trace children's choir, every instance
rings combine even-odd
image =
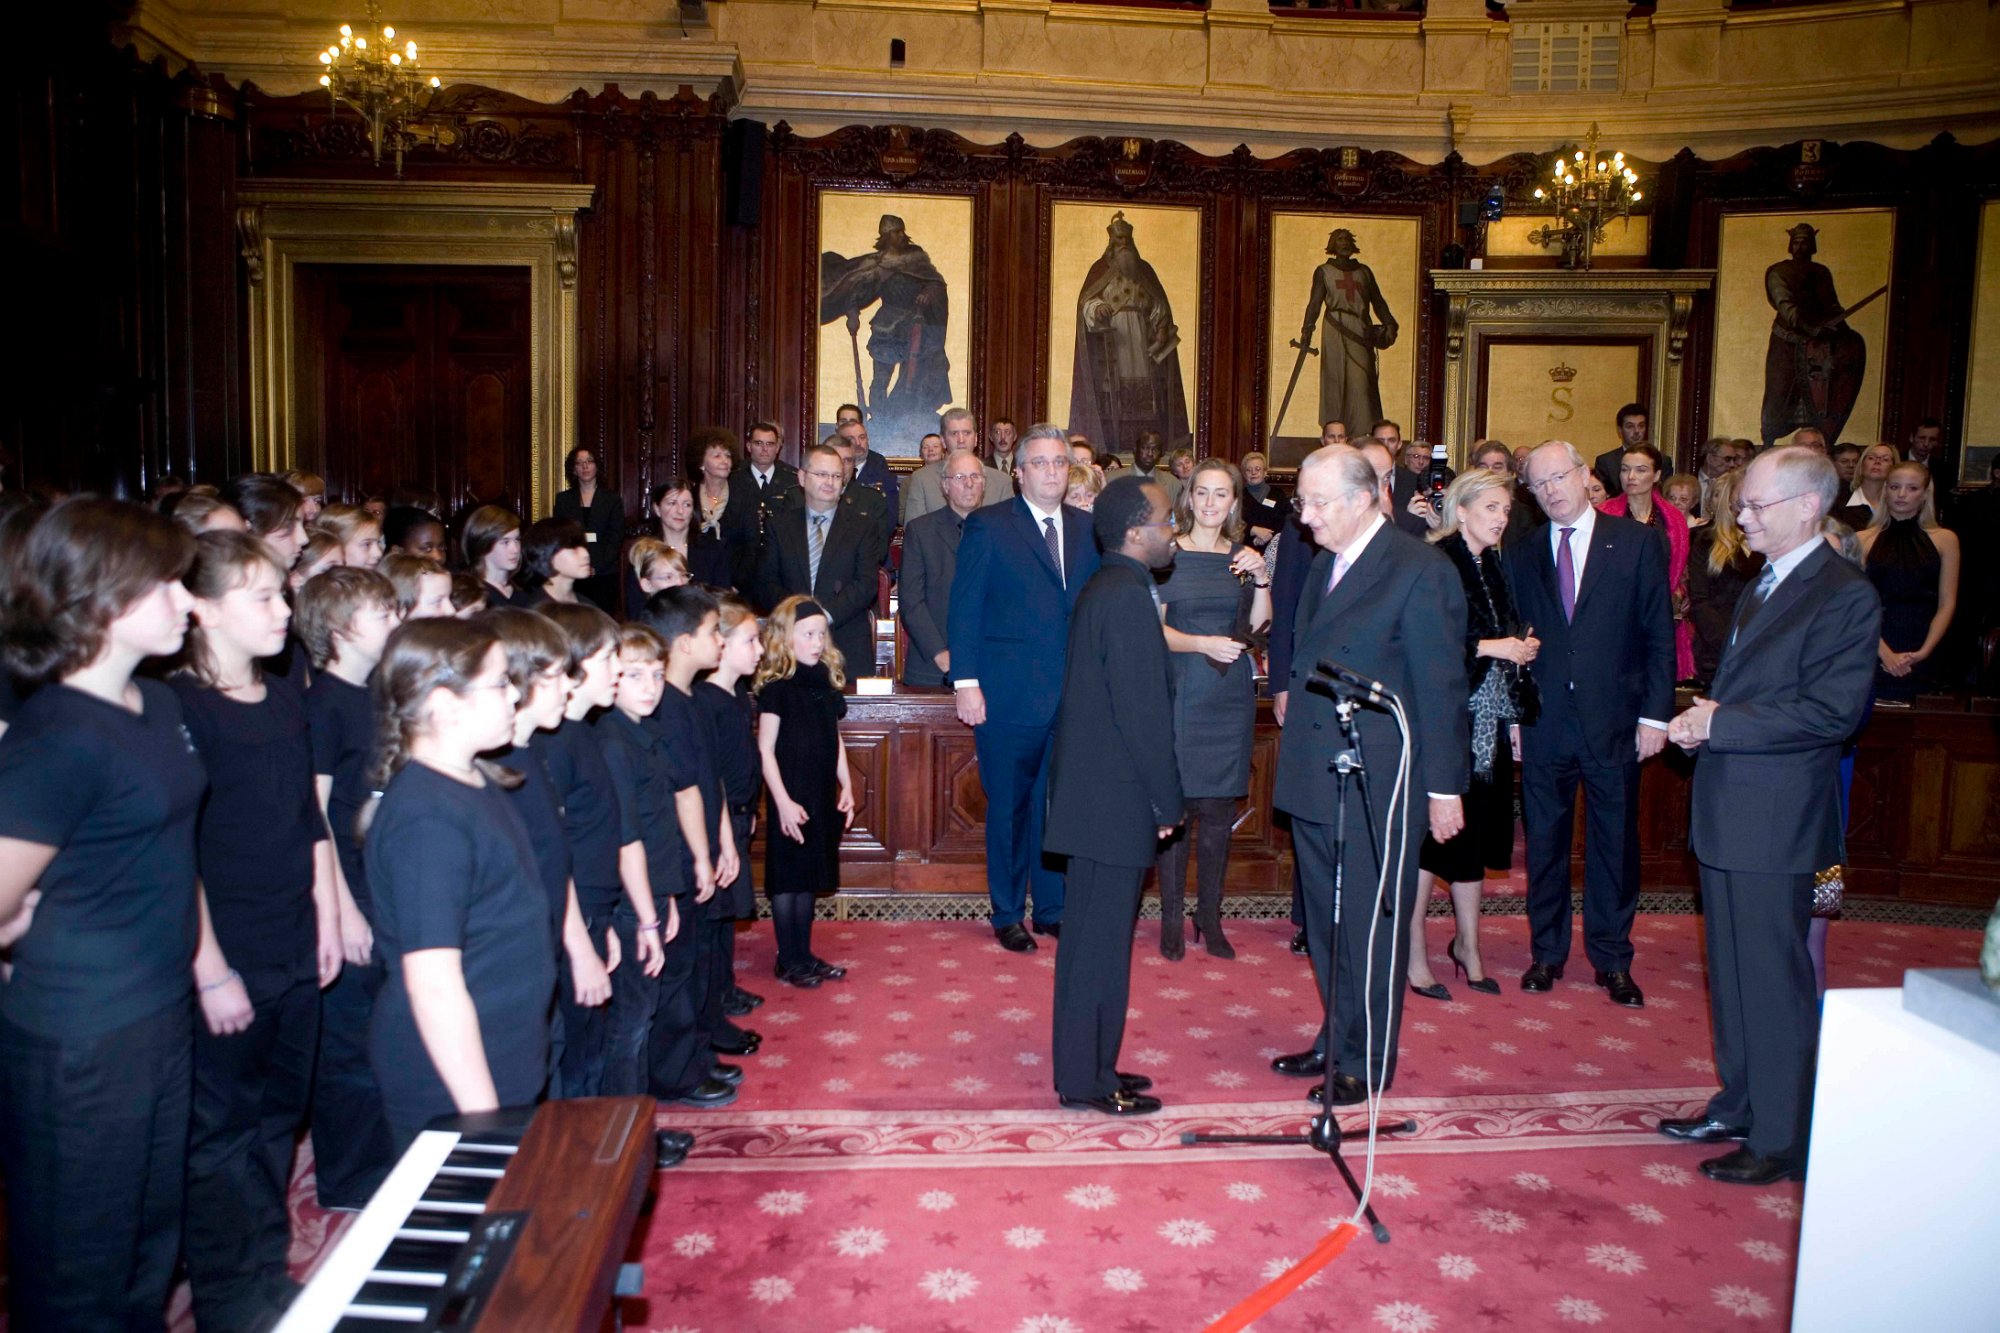
[[[838,886],[838,844],[855,802],[838,730],[844,669],[816,604],[792,597],[762,627],[741,600],[639,568],[644,609],[624,625],[576,596],[593,554],[563,522],[533,525],[496,506],[474,511],[460,530],[461,571],[444,568],[445,527],[421,508],[324,507],[317,479],[254,473],[165,514],[94,496],[0,514],[0,1155],[7,1202],[8,1294],[15,1331],[159,1328],[183,1264],[200,1331],[265,1328],[290,1300],[288,1191],[299,1136],[310,1131],[321,1205],[363,1208],[409,1141],[434,1118],[562,1097],[648,1093],[679,1109],[729,1105],[760,1037],[737,1022],[763,1001],[735,983],[735,932],[757,914],[746,857],[763,790],[772,827],[765,876],[780,944],[779,980],[810,989],[844,974],[811,952],[812,897]],[[658,1165],[678,1165],[693,1135],[660,1129]]]

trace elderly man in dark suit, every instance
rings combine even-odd
[[[1670,739],[1695,753],[1690,838],[1701,876],[1716,1065],[1722,1086],[1700,1116],[1661,1122],[1668,1136],[1706,1144],[1743,1139],[1742,1147],[1700,1165],[1710,1179],[1761,1185],[1803,1172],[1818,1021],[1815,973],[1806,945],[1816,870],[1845,860],[1838,788],[1841,749],[1864,720],[1876,660],[1881,606],[1867,575],[1835,555],[1820,535],[1820,523],[1839,493],[1838,474],[1830,461],[1805,449],[1785,446],[1751,463],[1737,504],[1747,544],[1766,558],[1765,572],[1741,601],[1708,696],[1672,721]]]
[[[1596,983],[1621,1007],[1643,1007],[1644,995],[1632,976],[1631,928],[1639,893],[1639,766],[1662,750],[1673,705],[1675,650],[1664,542],[1656,531],[1625,517],[1597,513],[1588,500],[1586,463],[1570,442],[1548,440],[1529,456],[1524,474],[1548,517],[1547,525],[1509,549],[1506,573],[1518,613],[1544,644],[1534,668],[1543,703],[1538,721],[1521,727],[1523,759],[1521,774],[1533,961],[1520,980],[1523,991],[1546,993],[1563,974],[1572,941],[1571,854],[1575,799],[1580,784],[1586,795],[1588,827],[1584,897],[1584,942]]]
[[[1332,1059],[1332,1100],[1343,1105],[1365,1101],[1369,1084],[1385,1088],[1393,1081],[1408,951],[1407,922],[1416,905],[1416,850],[1426,829],[1443,842],[1463,827],[1462,795],[1471,778],[1463,641],[1466,607],[1460,577],[1445,555],[1394,528],[1380,509],[1380,483],[1369,458],[1345,445],[1316,450],[1300,467],[1298,507],[1319,545],[1298,611],[1287,689],[1288,704],[1277,764],[1275,804],[1290,815],[1304,893],[1309,951],[1323,992],[1330,967],[1334,981],[1332,1032],[1324,1031],[1313,1049],[1273,1060],[1276,1071],[1300,1077],[1324,1076]],[[1351,795],[1340,879],[1342,929],[1335,956],[1333,932],[1337,790],[1330,763],[1343,747],[1335,700],[1307,686],[1318,663],[1328,658],[1386,685],[1402,701],[1411,723],[1411,791],[1400,827],[1390,828],[1389,798],[1403,739],[1387,711],[1362,707],[1356,718],[1372,803]],[[1383,857],[1394,857],[1394,838],[1408,840],[1400,880],[1387,885],[1396,919],[1377,921],[1375,907]]]
[[[1157,856],[1160,839],[1181,821],[1183,804],[1171,728],[1160,724],[1172,709],[1168,661],[1153,573],[1174,561],[1174,527],[1163,487],[1127,476],[1111,482],[1098,498],[1091,518],[1104,560],[1081,593],[1071,620],[1049,780],[1050,814],[1043,849],[1067,857],[1064,938],[1056,960],[1052,1069],[1062,1106],[1124,1116],[1158,1111],[1159,1099],[1146,1095],[1151,1080],[1115,1071],[1127,1013],[1133,930],[1143,878]]]
[[[878,586],[877,571],[884,554],[885,538],[880,526],[840,501],[844,477],[841,457],[835,449],[820,444],[807,453],[801,475],[802,503],[786,505],[769,517],[757,581],[760,603],[768,609],[792,594],[809,594],[828,612],[832,640],[845,659],[849,679],[874,674],[874,613]]]
[[[958,550],[967,517],[984,503],[987,469],[970,450],[953,453],[944,460],[943,489],[947,505],[910,521],[905,528],[899,607],[908,642],[903,671],[904,683],[914,686],[945,685],[952,667],[947,636],[951,590]]]
[[[1044,422],[1032,427],[1016,452],[1019,491],[1013,499],[976,510],[966,522],[958,553],[946,625],[958,718],[973,728],[980,779],[987,799],[986,830],[987,875],[996,937],[1011,952],[1032,952],[1037,945],[1022,921],[1031,894],[1035,932],[1058,936],[1063,908],[1063,878],[1042,856],[1050,741],[1061,685],[1069,619],[1081,590],[1100,564],[1088,514],[1064,504],[1071,462],[1063,429]]]

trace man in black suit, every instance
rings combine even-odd
[[[743,438],[744,464],[730,474],[730,502],[725,510],[722,537],[729,554],[737,588],[749,588],[755,579],[763,533],[770,514],[799,489],[798,471],[778,458],[782,445],[782,430],[772,422],[760,421],[753,424]]]
[[[1408,920],[1416,905],[1417,849],[1426,828],[1441,842],[1463,827],[1462,794],[1470,781],[1470,739],[1463,640],[1467,611],[1459,575],[1444,554],[1394,528],[1380,510],[1381,484],[1367,455],[1334,445],[1310,454],[1301,467],[1297,492],[1301,512],[1320,549],[1309,571],[1298,612],[1274,795],[1276,807],[1290,814],[1304,897],[1309,950],[1323,994],[1333,976],[1332,1033],[1323,1030],[1313,1049],[1273,1060],[1278,1073],[1319,1078],[1333,1059],[1333,1100],[1342,1105],[1365,1101],[1368,1085],[1386,1088],[1393,1079],[1408,951]],[[1411,794],[1394,829],[1388,801],[1402,747],[1401,733],[1388,711],[1363,707],[1356,716],[1371,801],[1351,791],[1344,853],[1340,862],[1342,928],[1336,957],[1333,936],[1337,787],[1329,764],[1344,746],[1334,699],[1307,686],[1319,661],[1331,659],[1388,686],[1407,709],[1411,732]],[[1408,840],[1400,881],[1388,884],[1390,917],[1379,919],[1375,907],[1383,857],[1395,864],[1395,838]]]
[[[1424,518],[1410,511],[1410,500],[1422,489],[1423,475],[1401,465],[1405,446],[1398,423],[1387,420],[1375,422],[1371,432],[1371,440],[1385,450],[1390,461],[1389,477],[1391,482],[1388,515],[1400,532],[1421,539],[1430,531]]]
[[[1665,545],[1657,531],[1624,517],[1600,514],[1589,504],[1585,461],[1570,442],[1547,441],[1530,454],[1524,474],[1549,519],[1547,525],[1509,550],[1506,571],[1518,613],[1544,643],[1533,670],[1543,699],[1539,720],[1522,728],[1522,788],[1533,961],[1520,981],[1524,991],[1545,992],[1562,976],[1571,943],[1571,850],[1576,789],[1583,786],[1589,820],[1584,897],[1584,944],[1598,983],[1622,1007],[1643,1007],[1644,995],[1632,977],[1631,927],[1639,892],[1638,802],[1640,765],[1663,749],[1672,708],[1675,655]]]
[[[1056,960],[1052,1061],[1057,1092],[1063,1106],[1129,1116],[1157,1111],[1162,1103],[1145,1093],[1151,1081],[1115,1071],[1127,1013],[1133,930],[1143,878],[1157,857],[1159,842],[1180,822],[1183,802],[1171,730],[1160,722],[1172,712],[1169,666],[1152,571],[1173,563],[1174,531],[1163,487],[1128,476],[1113,480],[1098,497],[1091,519],[1103,561],[1082,591],[1071,618],[1049,780],[1049,811],[1043,850],[1068,857],[1062,946]]]
[[[987,470],[973,450],[951,453],[944,461],[943,491],[946,507],[919,516],[905,526],[899,607],[908,642],[902,679],[911,686],[938,686],[947,683],[951,666],[947,631],[951,588],[955,572],[957,552],[966,517],[983,504]]]
[[[1742,599],[1708,697],[1672,720],[1670,739],[1696,753],[1689,842],[1700,866],[1716,1064],[1721,1087],[1700,1116],[1660,1123],[1668,1136],[1704,1143],[1744,1140],[1742,1147],[1700,1165],[1710,1179],[1759,1185],[1803,1173],[1818,1022],[1815,976],[1807,945],[1815,871],[1845,860],[1838,788],[1842,746],[1864,721],[1876,662],[1881,606],[1867,575],[1834,554],[1820,535],[1820,523],[1839,493],[1838,473],[1824,456],[1785,446],[1756,459],[1745,474],[1738,506],[1746,544],[1767,559],[1763,575]]]
[[[1611,496],[1622,495],[1622,479],[1620,473],[1623,454],[1631,448],[1649,443],[1649,415],[1643,404],[1629,402],[1617,411],[1615,423],[1620,443],[1596,458],[1593,468]],[[1673,470],[1673,460],[1663,448],[1661,468],[1656,482],[1662,485]]]
[[[792,594],[810,594],[828,613],[833,642],[846,660],[848,679],[874,674],[874,610],[877,598],[877,572],[884,553],[883,529],[840,500],[844,474],[839,452],[823,443],[807,452],[802,473],[802,503],[786,506],[769,518],[757,583],[761,604],[768,609]]]

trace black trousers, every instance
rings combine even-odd
[[[242,974],[256,1017],[241,1033],[217,1036],[198,1024],[194,1044],[194,1081],[186,1195],[185,1253],[197,1324],[203,1333],[253,1328],[289,1301],[287,1259],[291,1240],[287,1199],[295,1140],[310,1103],[321,999],[315,974],[293,968]]]
[[[1056,1089],[1062,1097],[1091,1098],[1108,1096],[1119,1089],[1114,1069],[1122,1042],[1129,1001],[1131,956],[1144,868],[1116,866],[1071,855],[1067,864],[1062,940],[1056,956],[1052,1058]]]
[[[1573,724],[1553,755],[1529,751],[1521,771],[1527,869],[1527,902],[1534,962],[1557,967],[1567,962],[1572,934],[1571,876],[1570,867],[1576,795],[1580,785],[1585,795],[1587,830],[1584,900],[1585,955],[1596,969],[1607,972],[1630,971],[1634,954],[1630,939],[1640,889],[1638,823],[1640,769],[1635,752],[1618,765],[1602,765],[1589,758]]]
[[[557,1011],[564,1041],[552,1077],[552,1096],[567,1098],[601,1096],[611,1003],[590,1008],[577,1004],[574,979],[566,955],[559,951]],[[605,937],[613,919],[613,908],[582,912],[583,925],[601,962],[607,957]],[[614,994],[618,983],[614,976]]]
[[[6,1178],[8,1288],[12,1333],[71,1333],[88,1330],[160,1333],[180,1246],[192,1080],[194,1005],[192,995],[164,1011],[92,1038],[60,1039],[29,1032],[0,1019],[0,1171]]]
[[[1332,924],[1335,868],[1334,825],[1294,818],[1293,839],[1304,894],[1308,945],[1317,985],[1316,994],[1324,994],[1329,965],[1333,970],[1332,1031],[1322,1030],[1314,1049],[1330,1056],[1336,1071],[1387,1087],[1394,1080],[1408,960],[1408,921],[1416,909],[1417,831],[1413,828],[1401,883],[1389,887],[1400,898],[1403,929],[1397,929],[1394,918],[1377,912],[1379,825],[1374,840],[1368,834],[1359,800],[1350,807],[1340,892],[1341,926],[1336,957]]]
[[[621,963],[612,976],[612,996],[606,1008],[598,1096],[627,1096],[648,1093],[650,1037],[657,1007],[661,979],[647,975],[639,959],[637,914],[628,901],[622,901],[612,910],[611,919],[620,941]],[[657,909],[664,915],[664,902]]]
[[[727,1020],[722,1011],[722,991],[729,983],[735,921],[727,902],[728,890],[719,887],[710,902],[696,907],[694,925],[698,932],[697,948],[691,985],[698,1041],[705,1047],[715,1038]]]
[[[706,905],[696,904],[691,892],[679,899],[680,927],[674,939],[664,943],[665,962],[657,981],[657,996],[647,1046],[650,1090],[655,1097],[675,1098],[689,1091],[710,1077],[715,1058],[700,1030],[695,979],[703,944]]]
[[[1720,870],[1703,863],[1700,867],[1716,1065],[1722,1087],[1707,1106],[1709,1117],[1748,1129],[1747,1147],[1761,1155],[1797,1161],[1805,1158],[1819,1018],[1815,973],[1807,947],[1814,876],[1809,873],[1779,875]]]
[[[387,980],[386,968],[378,956],[365,965],[345,964],[333,985],[321,993],[319,1052],[314,1072],[311,1131],[318,1201],[323,1208],[358,1209],[365,1207],[398,1159],[368,1055],[368,1030],[376,999]]]

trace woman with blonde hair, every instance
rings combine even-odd
[[[1948,630],[1956,608],[1961,550],[1958,535],[1938,525],[1930,470],[1921,463],[1900,463],[1889,470],[1883,485],[1883,503],[1869,527],[1860,534],[1865,569],[1881,598],[1883,610],[1876,688],[1879,698],[1906,701],[1946,684],[1945,677],[1932,664]]]
[[[1737,520],[1737,503],[1745,470],[1734,469],[1711,480],[1708,501],[1709,522],[1691,532],[1687,574],[1688,609],[1686,617],[1693,657],[1693,679],[1704,684],[1713,680],[1741,596],[1759,577],[1765,562],[1763,555],[1751,550]]]
[[[332,505],[324,508],[308,528],[308,544],[313,533],[325,533],[338,543],[341,558],[339,563],[351,567],[372,569],[379,563],[385,551],[382,522],[357,505]]]
[[[1171,960],[1184,956],[1183,923],[1186,875],[1191,849],[1198,857],[1195,935],[1211,955],[1233,959],[1235,952],[1222,932],[1220,914],[1228,852],[1238,801],[1248,794],[1255,711],[1255,666],[1251,638],[1270,619],[1270,594],[1262,556],[1243,544],[1242,478],[1233,463],[1208,457],[1193,468],[1175,504],[1178,553],[1158,594],[1174,684],[1173,726],[1186,818],[1162,848],[1157,862],[1161,900],[1161,953]]]
[[[1870,519],[1860,514],[1843,515],[1843,520],[1856,527],[1865,527],[1867,522],[1884,514],[1886,484],[1890,471],[1900,462],[1900,453],[1895,445],[1885,442],[1869,445],[1862,453],[1855,469],[1854,485],[1833,511],[1865,509]]]
[[[1458,929],[1445,952],[1472,990],[1498,995],[1499,983],[1486,976],[1479,948],[1479,915],[1485,872],[1510,870],[1514,838],[1513,771],[1519,726],[1537,719],[1540,699],[1529,668],[1541,645],[1515,611],[1501,565],[1500,548],[1514,504],[1512,478],[1497,471],[1472,467],[1449,485],[1441,501],[1443,523],[1430,538],[1457,568],[1464,589],[1468,619],[1464,630],[1472,745],[1471,784],[1464,798],[1464,825],[1458,834],[1442,843],[1427,835],[1419,852],[1418,909],[1411,918],[1409,984],[1413,992],[1430,999],[1449,1000],[1449,991],[1431,975],[1426,939],[1424,906],[1436,881],[1448,883]]]

